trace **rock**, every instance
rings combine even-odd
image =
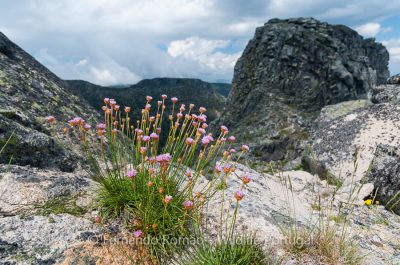
[[[256,156],[263,160],[284,160],[289,161],[299,156],[305,146],[305,141],[309,138],[310,130],[314,125],[314,121],[322,107],[349,100],[366,99],[369,91],[377,84],[384,84],[389,76],[388,65],[389,56],[385,47],[371,39],[364,39],[353,30],[341,25],[331,25],[311,18],[284,19],[272,19],[262,27],[257,28],[253,39],[249,41],[241,57],[237,62],[235,66],[232,89],[227,101],[227,105],[219,123],[224,123],[232,128],[237,133],[241,142],[249,142]]]
[[[0,150],[14,132],[14,137],[0,156],[0,163],[8,163],[12,155],[12,163],[22,165],[29,165],[46,168],[56,168],[66,171],[71,171],[78,166],[78,159],[73,159],[74,155],[73,151],[61,138],[60,143],[56,143],[55,136],[67,125],[66,121],[76,116],[80,116],[89,121],[100,117],[98,113],[92,109],[84,99],[80,99],[68,90],[63,81],[15,44],[8,40],[6,36],[0,33]],[[45,123],[45,116],[54,115],[61,122],[52,129]]]
[[[400,214],[400,166],[400,151],[398,147],[380,144],[376,147],[375,155],[368,171],[365,177],[366,181],[373,182],[375,186],[376,190],[376,199],[388,209],[393,211],[398,214]]]
[[[381,103],[385,103],[400,104],[400,85],[392,85],[389,84],[385,85],[381,85],[374,88],[373,88],[371,97],[371,101],[376,104]]]
[[[388,79],[387,82],[389,84],[400,85],[400,73],[398,74],[393,76]]]
[[[367,172],[374,157],[375,149],[378,144],[400,145],[400,106],[386,103],[373,105],[356,111],[331,121],[316,130],[313,134],[310,148],[312,152],[308,156],[311,160],[316,161],[328,170],[329,174],[336,176],[336,178],[341,179],[344,185],[361,180]]]
[[[358,109],[361,109],[371,105],[371,101],[367,100],[360,99],[360,100],[347,101],[339,103],[332,105],[328,105],[322,108],[320,113],[316,121],[319,127],[326,125],[328,123],[333,120],[337,118],[342,117]]]
[[[66,173],[58,171],[42,170],[36,168],[16,166],[3,166],[0,166],[1,177],[0,178],[0,215],[12,215],[24,213],[40,208],[48,201],[61,199],[62,200],[74,199],[74,203],[80,201],[78,207],[87,207],[90,203],[90,199],[88,200],[94,192],[96,186],[95,182],[87,178],[82,173],[80,176],[75,173]]]
[[[49,217],[41,216],[36,216],[25,218],[21,216],[16,216],[0,218],[0,251],[1,264],[26,264],[54,264],[61,262],[65,259],[65,252],[73,246],[90,240],[100,233],[100,229],[94,225],[91,221],[80,217],[76,217],[68,214],[61,214],[57,215],[50,215]]]

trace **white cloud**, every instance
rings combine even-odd
[[[30,53],[35,55],[43,63],[62,78],[79,78],[103,84],[114,82],[128,83],[140,78],[149,78],[162,76],[179,77],[195,77],[210,81],[221,80],[232,80],[233,66],[247,42],[253,35],[256,27],[261,26],[271,17],[314,17],[334,24],[361,25],[364,34],[374,35],[391,29],[379,25],[382,19],[400,14],[400,1],[392,0],[338,0],[334,1],[312,0],[142,0],[120,0],[116,1],[102,0],[59,0],[55,1],[35,0],[26,1],[2,0],[0,4],[0,30],[6,33],[8,37]],[[168,51],[158,47],[169,47]]]
[[[212,40],[204,39],[197,37],[191,37],[183,40],[176,40],[171,42],[168,47],[168,54],[174,57],[182,56],[187,59],[196,61],[203,65],[208,67],[214,70],[233,70],[234,65],[241,54],[229,54],[218,51],[218,49],[222,49],[227,47],[230,42],[226,40]]]
[[[355,27],[355,30],[360,34],[366,37],[375,37],[381,30],[381,26],[379,23],[373,22],[369,22],[371,23],[368,23]]]
[[[400,73],[400,38],[396,39],[392,39],[385,41],[382,42],[386,47],[388,49],[390,56],[390,65],[391,73],[392,75]]]

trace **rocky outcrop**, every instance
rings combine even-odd
[[[380,201],[388,209],[400,214],[400,151],[398,147],[391,146],[387,145],[379,145],[376,150],[374,159],[373,160],[366,175],[365,180],[374,184],[376,192],[376,200]]]
[[[384,103],[386,102],[394,104],[399,104],[400,102],[400,74],[390,77],[387,83],[388,84],[376,86],[372,90],[371,97],[371,101],[374,103]]]
[[[309,129],[323,106],[349,100],[367,98],[367,94],[374,85],[385,83],[389,76],[388,67],[389,56],[385,47],[371,39],[364,39],[353,30],[341,25],[330,25],[310,18],[280,20],[274,18],[261,27],[257,28],[254,38],[249,42],[241,57],[236,64],[231,92],[227,101],[227,106],[221,120],[240,132],[240,140],[252,142],[254,151],[264,160],[289,160],[298,155],[304,147],[303,140],[308,137]]]
[[[361,180],[367,172],[374,157],[376,146],[380,144],[400,145],[400,106],[387,103],[381,103],[354,111],[324,124],[312,134],[311,148],[316,161],[318,161],[326,166],[330,172],[347,183]]]
[[[0,32],[0,149],[14,132],[14,137],[10,140],[9,144],[0,156],[0,163],[8,163],[12,157],[12,163],[23,165],[30,165],[40,167],[55,167],[70,172],[76,165],[76,160],[70,159],[74,154],[53,138],[55,134],[44,124],[44,118],[49,115],[53,115],[61,121],[66,121],[75,116],[80,116],[88,120],[98,115],[84,100],[75,96],[65,88],[63,81],[56,76],[10,40]]]

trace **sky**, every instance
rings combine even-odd
[[[145,78],[164,77],[178,77],[197,78],[213,82],[231,82],[235,63],[254,34],[255,28],[261,26],[271,18],[311,17],[334,24],[344,24],[356,30],[365,37],[374,37],[386,46],[390,54],[389,67],[392,75],[400,72],[400,0],[200,0],[14,0],[0,0],[0,31],[32,55],[39,61],[63,79],[83,79],[99,85],[133,84]]]

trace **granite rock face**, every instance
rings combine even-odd
[[[393,76],[388,79],[387,83],[389,84],[400,85],[400,73],[398,74]]]
[[[242,141],[251,141],[256,152],[263,160],[289,160],[298,155],[304,147],[302,141],[308,138],[309,128],[313,126],[313,121],[323,106],[349,100],[367,98],[367,94],[374,85],[385,83],[389,76],[388,65],[389,55],[385,47],[371,39],[364,39],[353,30],[345,26],[339,25],[330,25],[311,18],[299,18],[282,20],[272,19],[263,26],[256,29],[254,38],[250,40],[240,59],[236,63],[232,87],[222,119],[226,124],[238,129]]]
[[[395,104],[399,104],[400,102],[400,74],[398,74],[388,79],[387,84],[374,87],[371,92],[371,101],[374,103],[384,103],[386,102]]]
[[[400,196],[397,194],[400,190],[400,151],[397,147],[386,145],[379,145],[376,150],[374,158],[370,166],[368,173],[365,177],[366,181],[374,183],[377,195],[376,199],[380,201],[388,209],[392,210],[398,214],[400,214]]]
[[[75,166],[75,162],[70,159],[73,155],[54,139],[55,132],[50,130],[48,126],[44,125],[46,116],[53,115],[59,120],[64,122],[76,116],[80,116],[85,119],[90,120],[98,115],[83,99],[79,99],[68,90],[60,79],[23,50],[0,33],[0,148],[4,145],[14,131],[14,137],[10,140],[9,144],[0,156],[0,163],[8,163],[11,158],[14,164],[51,168],[56,167],[65,171],[72,171]]]

